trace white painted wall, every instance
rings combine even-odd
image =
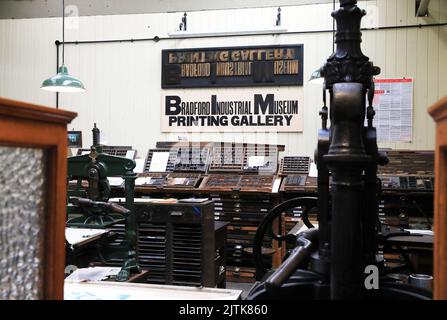
[[[295,44],[304,44],[304,78],[308,78],[313,71],[323,64],[332,51],[332,33],[320,32],[238,37],[195,39],[182,39],[127,43],[66,45],[66,63],[71,73],[83,81],[89,91],[79,94],[60,94],[60,107],[77,112],[78,116],[69,128],[84,131],[84,148],[91,144],[90,131],[95,121],[104,133],[109,145],[133,145],[142,157],[159,140],[177,140],[178,134],[171,135],[160,133],[161,61],[161,50],[174,48]],[[434,149],[434,125],[426,110],[428,106],[447,93],[447,26],[439,27],[369,30],[363,32],[363,51],[382,70],[381,77],[415,77],[413,142],[409,143],[393,143],[380,145],[400,149]],[[0,96],[51,106],[55,106],[55,95],[39,89],[42,81],[56,72],[56,48],[54,41],[61,38],[61,18],[40,19],[0,20]],[[81,17],[75,29],[67,22],[66,41],[166,37],[169,32],[176,31],[183,13],[99,16]],[[286,154],[312,155],[317,141],[317,129],[321,124],[317,113],[321,107],[321,87],[304,82],[304,133],[281,133],[274,136],[263,134],[221,134],[185,135],[192,139],[280,143],[286,145]],[[365,27],[403,26],[408,25],[447,22],[447,0],[432,0],[430,4],[430,18],[414,18],[414,0],[379,0],[374,1],[359,1],[359,6],[370,12],[363,21]],[[188,16],[188,31],[192,32],[270,28],[275,24],[277,7],[270,8],[221,10],[191,12]],[[282,26],[292,32],[332,29],[332,4],[313,5],[284,7],[282,11]],[[216,89],[223,92],[237,89]],[[285,90],[293,91],[296,87],[289,87]],[[213,89],[188,89],[209,91]]]

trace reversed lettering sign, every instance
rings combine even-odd
[[[284,46],[233,47],[162,50],[162,88],[224,87],[247,86],[266,86],[303,85],[303,45],[288,45]]]
[[[246,132],[251,131],[301,132],[303,124],[303,95],[302,88],[295,90],[273,90],[272,92],[255,90],[248,92],[244,90],[228,93],[186,92],[174,92],[166,91],[162,97],[161,117],[161,132],[213,132],[236,131]]]

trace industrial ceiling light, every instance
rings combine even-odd
[[[64,63],[64,59],[65,51],[64,53],[65,37],[65,9],[64,0],[62,0],[62,10],[63,8],[62,17],[62,65],[60,66],[56,75],[50,78],[45,80],[42,84],[41,89],[48,91],[57,92],[80,92],[86,90],[82,82],[69,74],[67,68]]]

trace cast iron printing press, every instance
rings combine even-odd
[[[99,260],[123,259],[122,267],[116,278],[119,281],[127,281],[132,274],[138,273],[140,269],[135,257],[136,237],[136,225],[134,211],[134,188],[136,175],[133,171],[136,165],[135,161],[123,157],[113,156],[103,152],[103,147],[100,143],[100,132],[95,123],[93,130],[93,144],[89,153],[68,158],[68,181],[76,180],[75,186],[69,188],[68,194],[67,217],[67,227],[99,229],[113,228],[116,224],[125,223],[125,238],[114,245],[110,245],[112,239],[104,239],[85,250],[75,250],[74,246],[67,245],[67,263],[82,266],[88,263],[92,256],[97,256]],[[120,177],[124,180],[125,192],[126,196],[124,206],[110,201],[111,188],[107,177]],[[87,192],[82,183],[83,179],[88,182]],[[84,256],[88,256],[86,261],[82,261]]]
[[[258,283],[249,294],[248,299],[431,299],[431,292],[422,288],[394,280],[389,276],[392,271],[385,267],[378,249],[380,244],[386,243],[387,234],[381,230],[378,214],[378,199],[381,189],[381,183],[377,176],[377,165],[386,165],[388,158],[378,151],[376,133],[373,123],[375,112],[372,105],[374,94],[373,76],[380,74],[380,69],[372,64],[362,52],[360,46],[361,41],[360,22],[366,11],[359,9],[355,0],[340,0],[340,8],[332,13],[337,25],[336,40],[336,50],[328,59],[321,72],[325,80],[323,95],[324,105],[320,113],[322,121],[315,158],[318,169],[318,198],[306,197],[288,200],[277,206],[268,214],[259,227],[255,238],[254,251]],[[299,205],[318,208],[318,230],[307,220],[307,213],[303,212],[303,221],[311,229],[296,235],[278,236],[271,231],[271,222],[284,212]],[[276,271],[267,275],[262,262],[262,240],[266,232],[278,241],[294,241],[296,247]],[[378,270],[380,274],[378,287],[367,289],[366,284],[369,270]],[[326,89],[330,96],[330,110],[326,105]],[[328,117],[331,125],[327,126]]]

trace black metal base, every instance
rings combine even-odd
[[[324,281],[324,279],[319,275],[310,271],[302,270],[298,270],[287,282],[278,289],[270,290],[265,289],[263,282],[258,282],[249,293],[246,299],[249,300],[330,300],[330,290],[329,283]],[[432,300],[432,293],[421,288],[405,284],[389,282],[390,281],[381,281],[377,290],[365,290],[363,295],[366,300]]]

